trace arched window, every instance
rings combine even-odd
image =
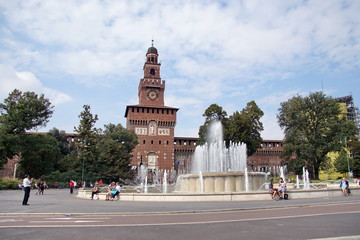
[[[150,69],[150,75],[155,75],[155,69]]]

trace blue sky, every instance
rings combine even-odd
[[[204,121],[202,114],[209,105],[215,103],[221,106],[229,115],[244,108],[247,102],[254,100],[264,112],[262,138],[282,140],[283,134],[277,123],[276,117],[280,103],[298,94],[304,96],[312,92],[323,90],[329,96],[340,97],[352,94],[356,105],[360,105],[360,1],[354,0],[344,1],[336,0],[318,1],[280,0],[192,1],[182,0],[166,1],[66,0],[62,1],[52,0],[42,1],[38,0],[16,1],[0,0],[0,99],[4,100],[13,89],[43,93],[55,105],[55,111],[47,126],[37,130],[43,132],[55,127],[66,132],[74,132],[74,127],[79,124],[79,115],[85,104],[90,105],[92,113],[99,116],[97,128],[109,123],[126,125],[124,116],[126,105],[138,104],[137,91],[138,83],[142,77],[146,51],[154,38],[154,45],[158,50],[161,63],[161,78],[166,81],[165,105],[179,108],[175,135],[179,137],[196,137],[200,126]]]

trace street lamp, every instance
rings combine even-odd
[[[84,175],[85,169],[85,158],[86,157],[82,156],[82,177],[81,181],[83,185],[83,189],[85,189]],[[85,149],[87,149],[87,145],[88,146],[86,142],[85,140],[83,144]]]
[[[347,145],[347,139],[345,135],[344,139],[345,143],[346,159],[347,159],[348,171],[349,179],[351,177],[351,173],[350,168],[349,158],[347,150],[348,150]]]

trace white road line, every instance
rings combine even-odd
[[[102,222],[104,221],[99,221],[83,220],[77,220],[75,221],[29,221],[29,223],[50,223],[48,224],[55,223],[89,223]]]
[[[199,224],[224,223],[241,222],[269,220],[279,219],[296,218],[316,216],[332,215],[360,213],[360,211],[347,211],[345,212],[329,213],[309,214],[290,216],[267,217],[259,218],[238,219],[232,220],[205,221],[189,222],[185,222],[163,223],[148,223],[116,224],[94,225],[29,225],[19,226],[21,225],[13,226],[0,226],[0,228],[20,228],[24,227],[28,228],[43,227],[120,227],[143,226],[161,226],[182,225]],[[38,223],[42,222],[51,223],[48,221],[33,221],[34,223]],[[69,223],[68,221],[62,221],[64,222]]]

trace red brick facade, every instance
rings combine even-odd
[[[164,169],[169,170],[174,169],[174,130],[176,123],[176,116],[178,109],[170,107],[164,106],[165,81],[160,78],[160,69],[161,65],[158,61],[158,56],[157,49],[153,46],[148,49],[146,56],[146,60],[143,68],[144,72],[144,76],[140,81],[138,89],[138,93],[139,101],[138,105],[133,105],[127,106],[125,115],[126,119],[126,127],[133,130],[137,134],[139,143],[133,151],[132,165],[137,166],[144,164],[150,169]]]

